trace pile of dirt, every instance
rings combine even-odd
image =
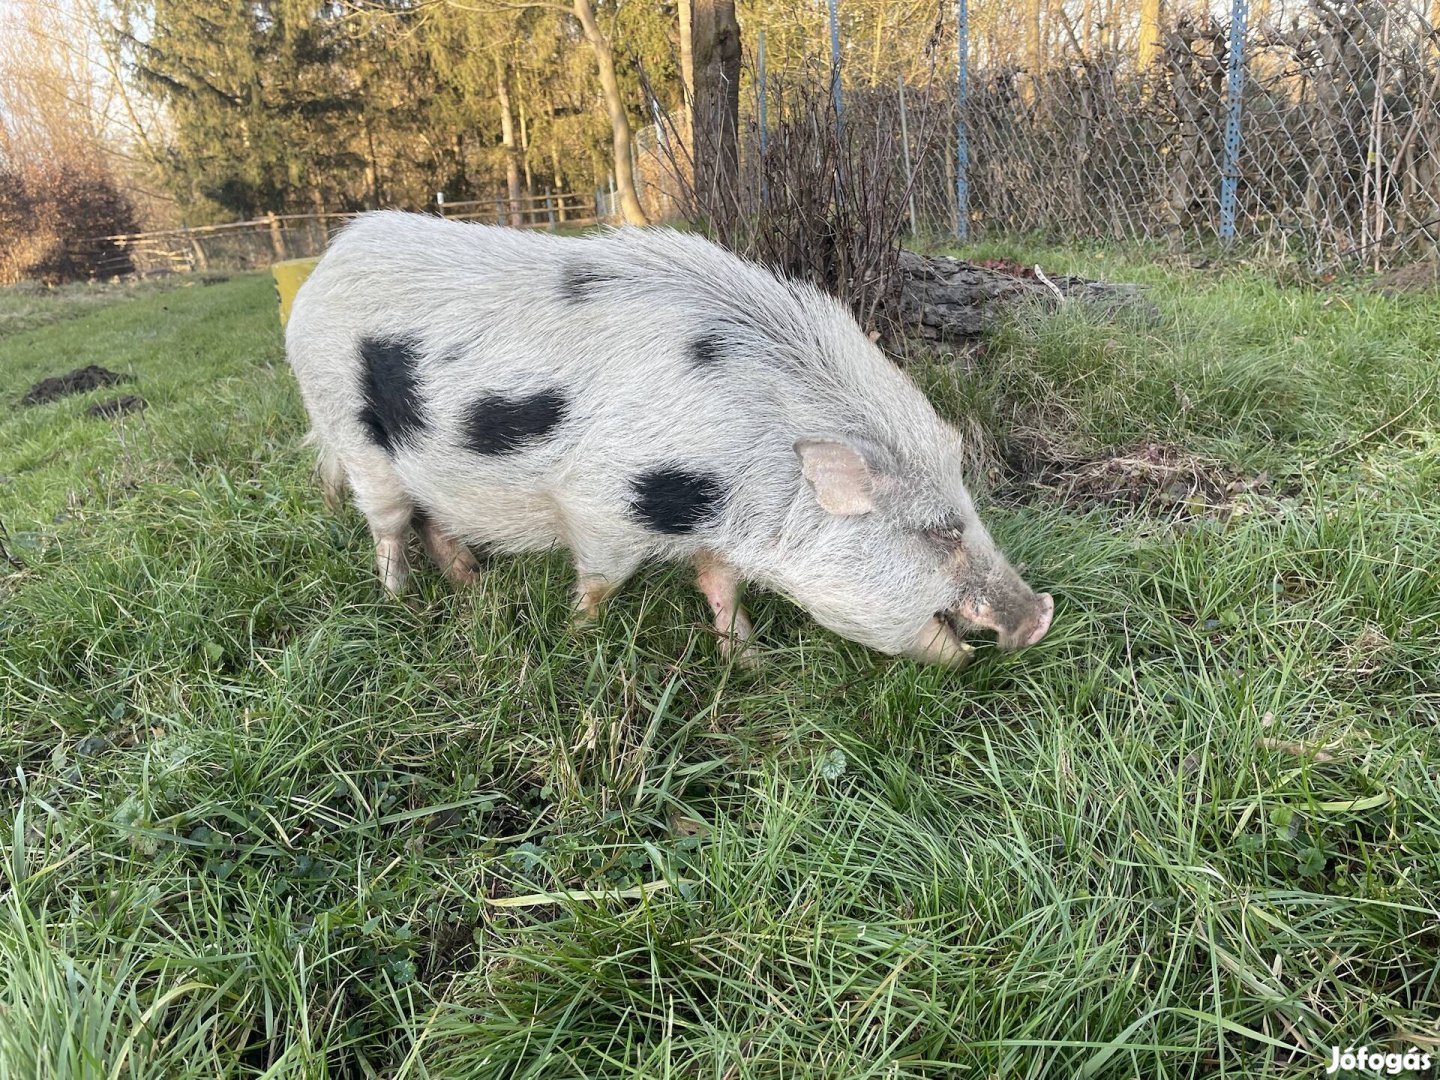
[[[1390,271],[1378,277],[1371,285],[1372,290],[1383,295],[1392,296],[1406,293],[1421,292],[1440,287],[1440,258],[1408,264]]]
[[[1099,508],[1189,518],[1209,517],[1223,520],[1244,512],[1236,497],[1249,494],[1277,496],[1266,473],[1248,477],[1222,464],[1197,456],[1171,444],[1152,441],[1086,458],[1011,462],[1012,478],[997,489],[997,497],[1008,501],[1058,504],[1081,511]]]
[[[52,402],[66,396],[129,381],[131,377],[110,371],[97,365],[90,365],[83,368],[78,368],[64,375],[44,379],[30,387],[21,400],[21,406],[31,406]]]

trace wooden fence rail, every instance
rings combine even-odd
[[[76,252],[103,253],[92,260],[100,274],[133,272],[142,276],[180,272],[255,269],[291,258],[319,256],[335,230],[357,215],[346,211],[296,214],[269,214],[258,218],[218,224],[84,238],[69,242]],[[435,209],[444,218],[540,229],[593,225],[599,219],[592,197],[566,192],[521,197],[513,201],[505,197],[457,202],[437,202]]]

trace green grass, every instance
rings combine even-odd
[[[1280,287],[1249,271],[1172,271],[1109,252],[1026,252],[1048,267],[1146,280],[1161,318],[1112,322],[1075,308],[998,331],[966,379],[941,363],[916,371],[946,411],[971,416],[999,458],[1079,467],[1158,442],[1226,478],[1269,473],[1271,483],[1200,512],[1145,500],[1076,500],[1060,485],[1005,486],[981,510],[1035,583],[1057,595],[1056,629],[1034,650],[983,657],[961,675],[886,660],[824,633],[776,597],[752,597],[765,663],[753,674],[723,664],[683,573],[652,568],[619,594],[596,631],[567,630],[569,571],[562,556],[489,560],[483,589],[460,595],[423,573],[412,603],[381,596],[360,518],[325,513],[298,442],[305,422],[280,344],[268,277],[150,291],[107,305],[82,290],[48,298],[0,343],[0,517],[23,567],[0,582],[0,1077],[125,1076],[685,1077],[1147,1077],[1321,1075],[1332,1045],[1440,1049],[1440,586],[1439,299]],[[114,422],[83,415],[107,390],[31,409],[13,407],[30,382],[91,361],[131,375],[149,410]]]

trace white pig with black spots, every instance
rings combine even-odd
[[[346,483],[370,526],[383,585],[397,594],[406,586],[410,530],[452,582],[471,583],[479,573],[471,545],[512,553],[562,546],[575,557],[578,615],[586,618],[646,560],[692,563],[726,648],[746,642],[752,631],[738,594],[747,581],[787,596],[833,632],[886,653],[956,665],[969,658],[968,635],[993,630],[1002,649],[1039,643],[1052,622],[1053,599],[1028,587],[991,540],[963,482],[960,437],[837,302],[807,285],[783,279],[699,237],[665,229],[619,229],[575,239],[388,211],[363,215],[342,231],[296,294],[285,343],[311,421],[327,498],[335,505]]]

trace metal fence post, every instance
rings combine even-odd
[[[1219,233],[1222,240],[1227,246],[1234,241],[1237,190],[1239,175],[1238,162],[1241,146],[1241,114],[1245,69],[1244,53],[1248,7],[1248,0],[1232,0],[1231,21],[1227,62],[1227,111],[1221,184]]]
[[[957,0],[957,118],[956,141],[956,202],[955,235],[961,241],[968,240],[969,226],[969,200],[968,167],[969,162],[966,108],[968,96],[968,41],[969,33],[968,0]]]
[[[555,206],[551,188],[547,185],[545,203],[549,230],[553,232],[556,228],[557,220]]]
[[[831,47],[831,74],[832,92],[836,114],[836,123],[837,135],[843,139],[843,120],[841,82],[841,60],[837,5],[838,0],[828,0],[829,20]]]

